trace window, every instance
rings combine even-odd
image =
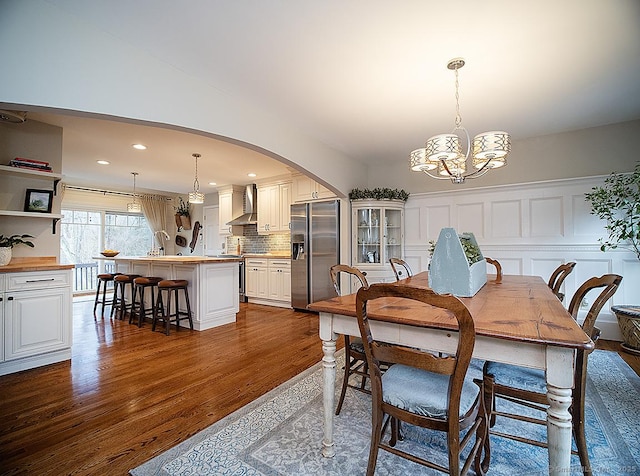
[[[105,271],[105,261],[93,259],[104,249],[111,249],[118,250],[121,255],[136,256],[145,256],[153,245],[153,235],[143,215],[120,212],[76,210],[63,209],[60,229],[61,239],[60,263],[76,265],[74,291],[85,291],[95,289],[97,273]]]

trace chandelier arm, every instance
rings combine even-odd
[[[491,162],[488,159],[483,166],[477,170],[466,175],[465,178],[478,178],[482,176],[492,169],[487,165]]]
[[[430,177],[439,180],[450,180],[451,178],[451,176],[440,176],[434,175],[428,171],[427,170],[423,170],[421,171]]]

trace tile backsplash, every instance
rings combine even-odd
[[[243,225],[243,236],[234,235],[226,238],[226,252],[232,254],[236,252],[236,247],[239,239],[242,253],[258,253],[281,252],[290,252],[290,233],[287,232],[283,233],[264,235],[257,234],[257,225],[252,225]]]

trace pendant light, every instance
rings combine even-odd
[[[198,158],[202,156],[196,152],[191,155],[195,158],[195,171],[194,190],[188,194],[188,199],[189,203],[200,204],[204,203],[204,194],[199,191],[198,172],[197,163],[198,165]]]
[[[136,176],[139,174],[136,172],[130,172],[133,176],[133,202],[127,204],[127,211],[133,213],[139,213],[142,211],[140,203],[137,202],[136,185]]]
[[[482,176],[491,169],[506,166],[506,159],[511,147],[509,133],[502,131],[492,131],[479,134],[471,142],[467,131],[462,124],[459,101],[459,91],[458,70],[464,66],[465,62],[462,58],[454,58],[447,64],[447,68],[455,72],[455,89],[456,109],[455,126],[452,132],[448,134],[439,134],[428,139],[424,148],[416,149],[409,154],[410,169],[414,171],[423,172],[433,178],[440,179],[449,179],[454,183],[464,183],[466,178],[476,178]],[[466,174],[467,162],[471,152],[472,158],[472,167],[477,170]],[[461,138],[466,141],[466,153],[462,150]]]

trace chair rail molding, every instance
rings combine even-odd
[[[605,223],[590,213],[590,205],[585,199],[585,193],[590,192],[593,187],[602,185],[606,176],[566,179],[522,184],[472,188],[455,191],[412,194],[405,204],[405,259],[416,272],[427,270],[429,262],[429,240],[436,240],[442,227],[453,227],[459,232],[473,232],[484,255],[500,260],[505,274],[538,275],[546,281],[557,266],[568,261],[577,261],[576,268],[564,283],[564,293],[569,298],[582,283],[591,277],[611,273],[621,274],[623,278],[619,291],[601,311],[597,324],[602,330],[602,338],[621,341],[617,319],[610,309],[612,305],[635,303],[637,291],[640,287],[640,263],[632,252],[621,249],[600,252],[599,239],[607,237]]]

